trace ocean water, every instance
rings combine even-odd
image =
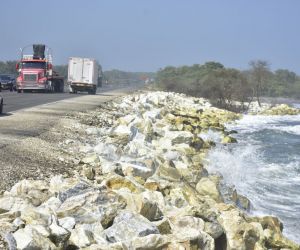
[[[300,243],[300,139],[300,116],[255,116],[245,115],[244,118],[234,124],[227,125],[228,129],[238,130],[238,134],[232,135],[238,139],[238,143],[226,146],[222,145],[218,145],[210,152],[208,157],[209,163],[209,172],[220,172],[224,178],[224,182],[230,185],[234,185],[238,192],[248,197],[252,204],[251,213],[257,215],[273,215],[279,217],[284,225],[284,234],[294,241]]]

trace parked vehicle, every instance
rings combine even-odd
[[[21,59],[19,63],[17,63],[16,68],[19,74],[16,81],[17,83],[17,89],[18,93],[23,92],[27,90],[32,91],[55,92],[64,92],[64,81],[63,77],[59,76],[53,69],[52,60],[52,53],[50,48],[45,45],[41,44],[32,45],[33,54],[27,55],[23,54],[25,50],[31,47],[31,45],[24,47],[21,51]]]
[[[88,58],[71,57],[69,60],[68,69],[68,77],[69,93],[77,93],[77,91],[86,91],[90,94],[96,94],[97,88],[98,86],[102,86],[102,71],[100,66],[96,60]]]
[[[1,74],[0,77],[0,91],[7,89],[8,90],[13,91],[14,89],[14,83],[15,83],[11,76],[6,74]]]
[[[0,114],[2,114],[3,110],[3,98],[4,97],[0,96]]]

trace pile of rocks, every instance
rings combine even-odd
[[[0,233],[9,249],[268,249],[300,249],[297,245],[282,236],[282,225],[277,218],[269,216],[259,218],[249,216],[234,204],[225,204],[219,188],[220,176],[209,175],[202,162],[208,149],[218,143],[229,143],[237,141],[224,129],[224,123],[239,118],[237,114],[214,108],[204,99],[193,98],[178,94],[161,92],[152,92],[128,96],[107,105],[92,113],[92,120],[87,113],[79,116],[80,120],[86,120],[85,124],[79,123],[70,128],[70,137],[75,130],[85,137],[69,139],[61,144],[62,151],[69,154],[69,159],[76,157],[74,177],[53,176],[49,181],[34,181],[24,180],[16,184],[10,191],[6,191],[0,198]],[[247,199],[235,193],[232,201],[247,204]],[[216,131],[221,137],[213,142],[207,135],[209,131]]]
[[[296,115],[300,114],[300,109],[294,108],[286,104],[279,104],[281,105],[277,105],[268,109],[266,109],[260,112],[259,114],[264,115]]]

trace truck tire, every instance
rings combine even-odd
[[[72,94],[77,94],[77,90],[72,87],[69,87],[69,93]]]
[[[64,82],[62,79],[60,82],[59,91],[60,93],[64,93]]]
[[[97,90],[96,85],[93,89],[89,90],[88,89],[88,94],[95,95]]]

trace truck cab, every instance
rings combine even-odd
[[[33,45],[33,54],[27,55],[23,54],[24,48],[22,49],[21,58],[20,62],[17,63],[16,68],[18,72],[18,76],[16,80],[17,89],[18,93],[23,92],[27,90],[33,91],[56,92],[63,92],[64,86],[63,78],[58,76],[52,69],[52,57],[48,48],[45,56],[45,45]]]

